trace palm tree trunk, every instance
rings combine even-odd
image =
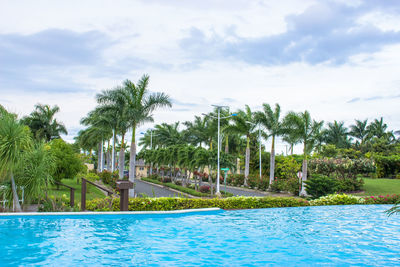
[[[11,173],[11,181],[13,197],[13,211],[17,212],[21,212],[22,210],[19,201],[18,197],[17,190],[14,179],[13,173]]]
[[[301,191],[299,195],[302,196],[307,196],[307,193],[305,187],[305,182],[307,179],[307,159],[306,148],[306,144],[304,144],[304,152],[303,156],[304,156],[303,160],[302,171],[302,178],[301,187]]]
[[[275,160],[275,136],[272,136],[272,142],[270,158],[270,173],[269,188],[270,188],[274,180],[274,176]]]
[[[229,152],[229,147],[228,136],[226,136],[225,139],[225,153],[228,154]]]
[[[249,174],[249,170],[250,154],[250,148],[249,144],[250,140],[249,135],[247,138],[247,142],[245,158],[245,174],[244,185],[247,186],[247,181]]]
[[[129,173],[129,179],[133,184],[135,179],[136,165],[136,147],[135,138],[136,126],[133,126],[132,129],[132,137],[130,151]],[[134,197],[134,189],[130,189],[132,190],[129,190],[129,195],[130,197]]]
[[[101,149],[101,171],[100,169],[101,173],[104,169],[105,164],[104,149],[104,141],[102,138]]]
[[[101,148],[102,144],[103,143],[99,142],[98,149],[98,154],[97,152],[98,157],[98,161],[97,164],[98,162],[97,171],[100,172],[101,172],[101,166],[102,168],[101,164],[102,160]]]
[[[125,159],[124,138],[125,134],[123,132],[121,140],[121,148],[119,152],[119,161],[118,159],[119,167],[119,178],[122,179],[124,178],[124,167]]]
[[[208,178],[210,187],[210,192],[212,196],[213,194],[213,189],[212,174],[212,170],[210,165],[209,168],[209,174]]]

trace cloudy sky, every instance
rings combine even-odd
[[[126,79],[136,81],[145,73],[150,74],[150,90],[166,92],[173,98],[173,108],[155,112],[155,123],[191,120],[194,116],[212,110],[211,104],[225,104],[236,110],[247,104],[254,110],[260,110],[262,103],[280,103],[284,114],[289,110],[300,111],[309,110],[314,119],[327,121],[344,121],[348,127],[355,119],[372,119],[382,116],[392,130],[400,130],[400,5],[398,0],[325,0],[314,1],[302,0],[253,0],[198,0],[88,1],[0,1],[0,104],[22,116],[30,113],[36,103],[59,105],[61,110],[57,117],[65,123],[70,134],[64,138],[70,141],[81,127],[79,119],[95,106],[94,96],[102,90],[114,87]],[[285,150],[284,144],[279,144],[278,151]],[[145,124],[140,130],[153,126]]]

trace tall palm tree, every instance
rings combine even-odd
[[[320,132],[323,125],[323,121],[319,122],[312,120],[310,115],[308,111],[300,112],[301,113],[290,112],[285,116],[284,122],[285,126],[291,131],[293,135],[297,136],[299,140],[303,143],[303,157],[302,180],[302,187],[300,195],[306,196],[305,186],[305,182],[307,179],[307,157],[311,152],[315,144],[315,136]]]
[[[136,143],[135,136],[137,127],[146,122],[153,122],[153,118],[152,115],[153,111],[160,107],[172,107],[171,101],[169,96],[163,93],[150,93],[148,89],[149,79],[149,75],[143,75],[136,85],[129,80],[125,81],[121,91],[125,99],[126,115],[128,124],[132,131],[132,136],[130,149],[129,174],[129,180],[134,182],[136,165]],[[130,190],[130,196],[134,196],[134,191]]]
[[[25,124],[29,126],[34,135],[38,139],[43,139],[47,142],[60,137],[61,134],[68,134],[64,124],[58,121],[54,117],[57,112],[61,109],[56,105],[53,108],[48,105],[37,104],[34,111],[30,115],[23,118],[22,121]]]
[[[271,151],[270,156],[270,178],[269,183],[271,187],[274,180],[275,158],[275,138],[278,136],[282,136],[285,132],[285,128],[280,118],[280,108],[279,104],[275,104],[275,108],[273,111],[269,104],[263,104],[263,112],[256,112],[255,117],[256,121],[263,126],[269,131],[268,136],[272,137]]]
[[[104,153],[103,149],[105,140],[109,140],[112,135],[112,131],[115,122],[113,114],[109,112],[102,112],[102,110],[97,107],[94,110],[90,111],[86,117],[82,118],[80,122],[84,125],[93,127],[91,134],[95,136],[101,140],[101,145],[99,142],[100,160],[99,158],[100,166],[100,171],[104,170]],[[109,165],[109,157],[107,159],[107,165]]]
[[[14,211],[22,211],[19,202],[16,185],[14,177],[15,169],[20,161],[23,152],[30,149],[32,145],[32,141],[30,137],[31,133],[28,127],[20,123],[13,115],[4,113],[0,118],[0,177],[6,178],[10,178],[13,197],[13,203]]]
[[[326,143],[330,144],[334,144],[337,148],[346,148],[350,147],[350,141],[348,138],[348,129],[344,126],[344,122],[337,122],[336,120],[332,123],[328,123],[328,127],[325,132]]]
[[[124,92],[124,88],[120,87],[110,90],[105,90],[96,96],[97,102],[102,105],[99,107],[105,112],[109,112],[114,115],[114,124],[113,151],[115,151],[115,134],[121,134],[121,141],[119,153],[119,168],[119,178],[122,179],[123,178],[123,174],[125,162],[125,151],[126,147],[125,140],[125,136],[129,128],[129,123],[128,118],[126,101]],[[115,157],[115,154],[112,156]]]
[[[360,120],[355,120],[355,124],[351,125],[349,135],[350,135],[356,138],[360,141],[360,145],[363,145],[366,141],[367,140],[369,135],[369,131],[367,128],[368,121],[367,119],[362,121]]]
[[[232,133],[236,133],[245,136],[247,141],[245,157],[245,177],[244,184],[247,185],[247,181],[249,173],[250,155],[250,136],[254,133],[255,127],[255,120],[254,115],[248,105],[246,105],[244,110],[240,110],[236,112],[237,116],[232,117],[233,125],[226,126],[226,130]]]

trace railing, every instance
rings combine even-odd
[[[0,200],[0,203],[2,203],[3,210],[6,206],[6,204],[8,201],[5,196],[5,191],[4,193],[6,186],[0,186],[0,192],[3,191],[3,198],[4,199]],[[20,204],[23,205],[24,203],[24,187],[22,186],[17,186],[17,189],[20,188],[22,193],[22,197],[19,200]]]
[[[55,183],[58,185],[60,185],[66,187],[70,189],[70,206],[73,207],[74,207],[75,199],[75,191],[76,189],[72,187],[62,183],[58,182]]]
[[[86,199],[87,187],[86,183],[88,183],[95,186],[100,189],[106,192],[108,196],[112,196],[114,193],[115,192],[107,188],[103,187],[88,180],[84,178],[82,178],[81,189],[81,209],[82,211],[86,210]]]

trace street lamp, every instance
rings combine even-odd
[[[216,108],[218,112],[218,116],[216,117],[208,114],[204,114],[203,112],[203,115],[218,119],[218,141],[217,148],[218,146],[217,153],[217,177],[216,181],[217,181],[216,195],[219,196],[221,195],[220,190],[220,183],[219,179],[220,171],[220,119],[223,119],[228,118],[233,116],[237,116],[237,114],[233,114],[221,118],[220,115],[220,110],[223,108],[228,108],[228,106],[214,105],[211,106],[216,107]]]
[[[152,139],[153,133],[152,135],[153,129],[151,128],[147,130],[150,130],[150,137],[151,135],[150,144],[150,150],[152,150]],[[152,163],[150,163],[150,171],[149,173],[151,177],[152,174]],[[143,132],[139,132],[144,135],[146,134]]]
[[[260,124],[258,124],[259,128],[258,130],[259,132],[259,171],[260,181],[262,177],[261,157],[261,129]],[[256,126],[257,124],[247,121],[246,122],[246,123]]]

